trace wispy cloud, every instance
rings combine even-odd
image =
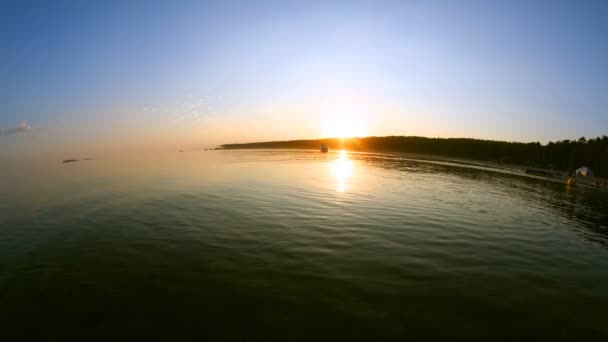
[[[166,116],[173,122],[177,124],[192,123],[198,121],[200,122],[207,119],[219,116],[218,107],[223,101],[222,97],[218,95],[216,96],[203,95],[198,97],[188,93],[185,97],[163,106],[147,106],[142,108],[141,111],[144,115]]]
[[[20,126],[4,129],[0,128],[0,136],[8,136],[31,130],[31,128],[28,124],[27,122],[24,122],[19,125]]]

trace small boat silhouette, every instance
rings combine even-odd
[[[327,153],[329,150],[329,148],[327,144],[322,144],[320,150],[320,152],[325,153]]]

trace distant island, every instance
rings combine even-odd
[[[486,140],[466,138],[432,138],[412,136],[393,136],[377,137],[373,136],[360,138],[332,138],[309,140],[274,141],[219,145],[221,149],[318,149],[321,144],[328,144],[331,149],[343,149],[351,151],[404,153],[421,154],[454,158],[461,158],[499,163],[524,165],[553,170],[566,171],[583,166],[587,166],[593,170],[596,176],[603,177],[608,177],[608,135],[588,140],[583,137],[577,140],[565,140],[543,144],[536,142],[527,143]]]
[[[80,161],[86,161],[95,160],[92,158],[84,158],[82,159],[67,159],[62,161],[62,163],[72,163]]]

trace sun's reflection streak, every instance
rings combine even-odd
[[[339,158],[333,162],[332,161],[331,168],[332,172],[337,181],[337,191],[344,192],[347,188],[347,182],[351,177],[353,173],[353,162],[348,157],[348,153],[343,150],[339,152]]]

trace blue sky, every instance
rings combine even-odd
[[[32,129],[22,134],[0,137],[5,148],[20,149],[33,139],[46,146],[82,144],[96,145],[109,140],[120,142],[155,141],[162,144],[191,146],[262,139],[313,138],[337,132],[336,126],[324,131],[324,120],[344,129],[339,134],[359,133],[382,135],[462,136],[506,140],[541,141],[599,136],[608,132],[608,38],[608,2],[604,1],[275,1],[161,1],[88,2],[82,1],[0,1],[0,128],[7,130],[27,122]]]

